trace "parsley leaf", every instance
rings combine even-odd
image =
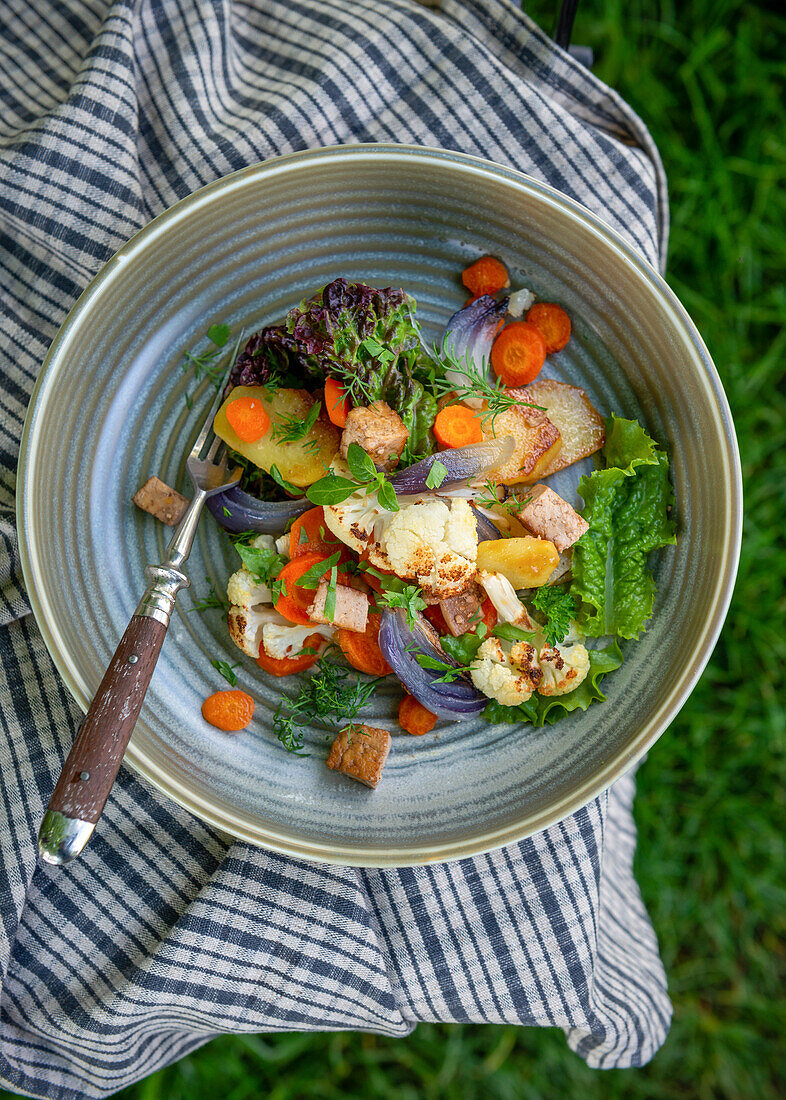
[[[440,460],[435,460],[428,472],[425,482],[426,487],[430,489],[435,489],[441,486],[447,476],[447,468]]]
[[[257,581],[269,585],[273,578],[277,577],[286,563],[286,559],[277,553],[276,548],[259,547],[253,546],[241,541],[235,541],[235,548],[245,566]]]
[[[525,630],[512,624],[506,623],[500,623],[495,626],[492,634],[500,639],[514,642],[521,641],[525,641],[531,643],[536,636],[535,632]]]
[[[556,587],[542,586],[536,590],[532,600],[533,607],[546,617],[546,635],[548,644],[553,646],[564,640],[570,629],[570,622],[576,614],[576,601],[569,593]]]
[[[228,682],[232,686],[237,685],[237,676],[232,669],[239,667],[239,663],[232,665],[225,661],[221,660],[213,660],[211,663],[217,670]]]
[[[230,333],[230,326],[225,323],[214,323],[207,329],[207,336],[209,340],[219,348],[224,347],[228,341]]]
[[[326,559],[317,563],[308,570],[298,579],[297,583],[298,587],[309,589],[317,589],[325,574],[337,566],[341,555],[341,551],[337,551]]]

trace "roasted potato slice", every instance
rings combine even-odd
[[[508,579],[515,589],[535,588],[545,585],[559,563],[559,553],[552,542],[530,536],[526,537],[484,541],[478,545],[477,568],[485,571],[500,573]]]
[[[543,477],[543,467],[554,460],[559,451],[561,442],[559,431],[543,411],[524,405],[516,405],[487,420],[484,431],[484,439],[501,438],[509,434],[515,439],[515,450],[510,460],[492,472],[493,480],[500,484],[513,485],[522,483],[531,484]]]
[[[232,390],[216,415],[214,422],[214,431],[230,447],[268,473],[274,464],[285,479],[298,487],[307,487],[322,477],[339,449],[341,430],[330,422],[322,410],[312,427],[302,438],[289,442],[274,438],[277,429],[281,432],[287,425],[305,422],[315,400],[306,390],[279,388],[274,391],[263,386],[238,386]],[[271,421],[270,426],[262,438],[252,443],[242,442],[227,421],[226,407],[233,400],[242,396],[252,396],[261,401]]]
[[[545,407],[549,420],[555,424],[561,434],[561,448],[540,466],[538,477],[542,478],[550,475],[599,450],[605,443],[605,431],[604,420],[591,403],[583,389],[551,379],[539,378],[518,392],[528,400]],[[533,481],[538,478],[527,479]]]

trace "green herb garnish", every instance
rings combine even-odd
[[[286,414],[279,414],[278,420],[271,432],[271,440],[283,443],[297,442],[309,434],[315,423],[321,411],[321,405],[318,401],[313,403],[306,417],[302,419],[294,415]]]
[[[302,751],[304,727],[315,723],[326,725],[334,731],[352,721],[369,701],[377,686],[385,677],[380,677],[364,682],[358,680],[350,682],[351,676],[356,675],[348,669],[324,659],[308,682],[302,685],[296,698],[290,703],[280,703],[273,720],[273,725],[279,740],[288,751],[297,755],[311,755]]]
[[[286,480],[281,473],[277,465],[272,464],[269,473],[272,478],[284,491],[293,496],[303,496],[303,489]]]
[[[353,442],[348,446],[347,463],[356,481],[335,475],[332,470],[323,478],[311,485],[306,492],[307,498],[316,505],[331,505],[340,503],[349,498],[353,493],[364,490],[367,495],[376,492],[380,505],[388,511],[399,511],[399,505],[393,487],[383,474],[377,471],[372,460],[359,444]]]
[[[530,643],[535,639],[536,635],[534,631],[528,631],[509,623],[501,623],[496,625],[493,631],[493,635],[501,639],[514,642],[523,641]]]
[[[434,387],[437,397],[453,396],[453,404],[470,398],[482,398],[486,404],[486,409],[479,413],[483,429],[489,421],[493,424],[497,416],[517,406],[528,407],[546,411],[544,407],[522,399],[507,391],[501,378],[497,377],[491,382],[487,372],[485,359],[479,367],[468,356],[460,361],[451,349],[443,344],[440,350],[434,349],[430,353],[442,369],[441,373],[435,375]],[[454,376],[454,380],[449,380],[445,374],[449,370]],[[462,379],[463,383],[456,384],[455,375]]]
[[[230,605],[226,599],[222,598],[216,590],[212,581],[208,581],[209,587],[209,591],[207,596],[194,599],[194,606],[189,611],[195,611],[202,613],[210,609],[228,610]]]
[[[435,460],[430,469],[427,475],[425,483],[426,487],[430,489],[435,489],[440,487],[443,483],[448,473],[447,468],[440,460]]]
[[[568,592],[556,587],[542,586],[536,590],[532,600],[533,607],[545,616],[546,620],[545,632],[548,644],[553,646],[564,640],[570,629],[570,623],[576,613],[576,600]]]
[[[299,579],[297,583],[298,587],[310,589],[317,589],[325,574],[337,566],[341,555],[341,551],[337,551],[328,558],[319,562],[304,573]]]
[[[213,660],[211,663],[217,670],[228,682],[231,686],[235,686],[238,682],[237,677],[233,669],[239,667],[239,663],[232,665],[225,661],[221,660]]]

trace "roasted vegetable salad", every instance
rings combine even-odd
[[[284,749],[303,754],[303,730],[316,722],[334,730],[328,766],[372,787],[379,782],[391,743],[389,732],[362,724],[362,713],[381,678],[395,676],[404,688],[398,715],[401,732],[423,736],[441,719],[455,721],[481,714],[489,721],[544,725],[605,698],[601,680],[623,662],[618,639],[636,639],[653,611],[654,583],[647,564],[650,552],[675,541],[668,458],[637,422],[600,414],[582,389],[548,377],[548,363],[571,340],[571,318],[558,304],[538,301],[528,287],[510,289],[509,273],[497,258],[481,257],[462,274],[471,299],[449,321],[441,340],[430,346],[420,329],[415,300],[402,289],[381,289],[337,279],[293,308],[283,321],[254,333],[237,356],[214,427],[245,471],[240,486],[210,500],[211,512],[234,541],[240,561],[227,586],[229,632],[236,645],[269,676],[303,675],[298,695],[280,706],[273,725]],[[547,479],[592,454],[597,468],[578,480],[571,500],[556,492]]]

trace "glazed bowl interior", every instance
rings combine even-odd
[[[571,344],[548,363],[544,373],[583,386],[599,410],[637,418],[670,451],[679,541],[654,559],[658,593],[652,625],[639,642],[624,645],[624,666],[606,681],[608,701],[546,729],[489,725],[481,719],[440,724],[425,738],[396,737],[383,781],[374,793],[324,768],[327,727],[306,730],[307,758],[287,755],[271,730],[275,707],[298,690],[297,680],[269,678],[231,645],[220,612],[192,610],[211,580],[220,591],[239,560],[211,518],[203,519],[189,567],[193,594],[183,594],[126,759],[162,791],[226,832],[305,858],[360,864],[408,864],[469,855],[530,834],[583,805],[639,759],[672,719],[707,661],[727,607],[739,549],[739,467],[732,424],[718,378],[694,326],[663,282],[627,245],[582,208],[523,175],[470,158],[417,148],[358,146],[296,155],[247,169],[194,194],[152,223],[116,255],[79,300],[50,351],[28,416],[20,472],[20,509],[25,575],[39,624],[62,676],[81,705],[86,706],[145,585],[143,565],[162,558],[169,531],[133,507],[130,497],[151,473],[184,489],[183,462],[211,393],[209,382],[197,387],[181,368],[184,348],[203,347],[207,325],[221,319],[249,333],[334,277],[404,287],[416,297],[426,333],[433,338],[466,297],[457,275],[475,257],[488,252],[504,259],[514,282],[566,307],[574,323]],[[240,662],[238,678],[257,698],[256,716],[248,731],[229,737],[201,721],[203,697],[225,685],[210,662]],[[365,720],[394,729],[400,687],[392,679],[375,694]]]

